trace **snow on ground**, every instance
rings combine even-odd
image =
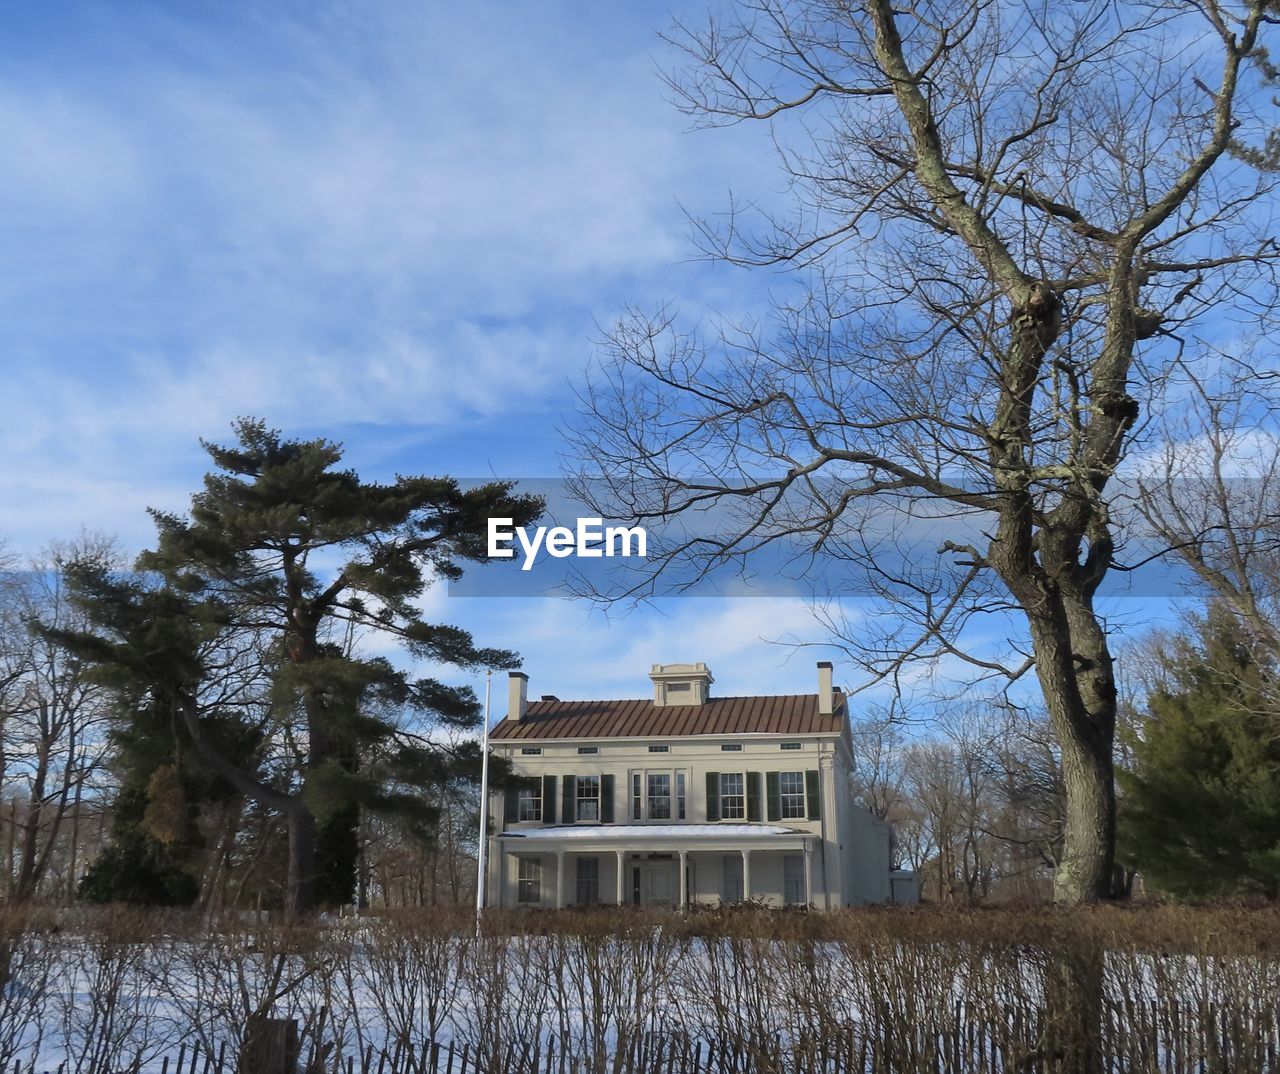
[[[405,1031],[418,1048],[431,1031],[441,1044],[521,1047],[554,1035],[581,1054],[614,1047],[623,1035],[684,1033],[696,1038],[758,1033],[789,1040],[813,1022],[812,1002],[820,1001],[836,1023],[862,1017],[911,990],[911,1004],[930,1017],[990,1010],[989,1004],[1036,1007],[1043,1001],[1044,953],[1022,952],[1015,972],[957,944],[903,944],[880,951],[872,962],[858,947],[761,936],[709,941],[653,927],[577,939],[560,935],[453,935],[371,919],[334,921],[300,947],[251,922],[203,937],[158,937],[143,944],[113,946],[69,930],[49,935],[44,949],[19,967],[0,999],[0,1016],[22,1017],[18,1048],[5,1053],[5,1027],[0,1023],[0,1069],[22,1068],[71,1074],[158,1074],[184,1043],[236,1055],[248,1012],[270,1002],[273,1016],[298,1018],[304,1034],[304,1060],[315,1038],[340,1041],[346,1056],[384,1047]],[[1162,996],[1193,1007],[1202,998],[1254,997],[1260,1005],[1280,995],[1280,969],[1274,961],[1129,954],[1113,954],[1106,962],[1109,994]]]

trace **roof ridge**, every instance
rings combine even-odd
[[[701,704],[658,705],[650,698],[531,701],[524,720],[502,719],[491,733],[498,740],[519,740],[639,738],[661,739],[705,736],[833,734],[843,730],[846,706],[842,703],[833,714],[819,713],[818,694],[756,694],[713,698]]]
[[[653,707],[670,708],[696,708],[709,703],[738,700],[803,698],[817,698],[817,692],[810,693],[768,694],[713,695],[704,702],[683,705],[671,704]],[[530,699],[527,705],[586,704],[614,704],[643,703],[654,704],[652,697],[628,698],[558,698],[554,700]]]

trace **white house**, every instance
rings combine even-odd
[[[669,905],[724,904],[749,900],[775,906],[794,905],[827,909],[892,899],[889,827],[855,804],[851,791],[852,747],[846,697],[832,684],[832,664],[818,663],[815,695],[715,697],[711,671],[702,663],[652,666],[652,697],[620,701],[563,701],[550,695],[529,702],[526,674],[510,674],[508,715],[490,733],[494,755],[507,756],[528,785],[493,797],[487,902],[492,907],[560,907],[597,904]]]

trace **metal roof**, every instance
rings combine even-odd
[[[503,719],[490,733],[493,740],[594,739],[642,737],[649,738],[674,738],[699,735],[793,735],[840,734],[844,729],[845,697],[837,691],[833,715],[819,714],[817,694],[712,698],[700,705],[656,705],[652,699],[581,701],[532,701],[523,720]]]

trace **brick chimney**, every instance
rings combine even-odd
[[[509,672],[508,708],[507,718],[519,722],[524,718],[527,712],[528,700],[528,675],[522,672]]]
[[[834,711],[833,664],[828,661],[817,662],[818,678],[818,710],[820,715],[832,715]]]

